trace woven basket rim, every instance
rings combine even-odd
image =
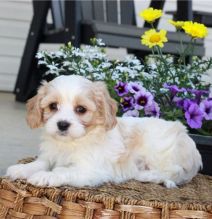
[[[176,219],[179,216],[197,218],[212,218],[212,176],[198,174],[190,184],[171,190],[159,185],[151,183],[143,183],[133,180],[124,183],[118,184],[107,183],[98,187],[88,187],[78,188],[69,186],[44,188],[31,185],[24,180],[20,180],[12,181],[4,177],[0,177],[0,217],[2,212],[6,215],[4,206],[7,206],[8,212],[18,218],[24,218],[38,211],[46,215],[44,218],[49,219],[55,219],[57,214],[61,214],[60,218],[68,218],[66,214],[71,214],[82,215],[84,211],[87,219],[100,218],[105,218],[118,219],[123,212],[127,212],[127,214],[158,215],[154,218],[162,218],[167,219],[171,213]],[[31,162],[34,158],[21,159],[21,163],[26,163]],[[94,212],[96,216],[93,218]],[[207,195],[204,200],[204,195]],[[22,207],[19,206],[21,202]],[[83,217],[79,216],[80,219]],[[175,195],[177,199],[175,200]]]

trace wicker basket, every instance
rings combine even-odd
[[[83,188],[66,187],[54,188],[45,188],[35,187],[23,181],[19,180],[12,182],[4,178],[0,178],[0,219],[85,219],[120,219],[160,219],[158,218],[168,219],[185,218],[212,219],[212,176],[199,175],[186,185],[176,189],[167,189],[162,186],[151,183],[142,183],[132,180],[126,183],[117,185],[108,183],[96,188],[91,188],[87,187]],[[23,161],[28,162],[29,160]]]

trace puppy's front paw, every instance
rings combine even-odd
[[[30,177],[27,179],[27,183],[28,182],[33,185],[43,187],[47,186],[50,187],[54,187],[61,186],[60,181],[59,183],[59,179],[55,173],[51,172],[43,171],[39,171],[41,172],[38,172],[34,174]]]
[[[6,176],[7,177],[8,177],[12,179],[12,180],[21,179],[26,179],[28,176],[28,170],[27,172],[24,164],[18,164],[16,165],[11,166],[7,169]]]
[[[174,181],[169,180],[165,180],[164,182],[164,186],[167,188],[177,188],[177,186]]]

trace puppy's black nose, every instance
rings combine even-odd
[[[69,128],[70,124],[69,122],[65,121],[60,121],[58,122],[57,123],[58,129],[61,131],[65,131]]]

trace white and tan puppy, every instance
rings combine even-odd
[[[61,76],[48,83],[44,83],[39,89],[37,95],[28,101],[27,106],[27,122],[31,128],[36,128],[44,126],[44,130],[43,140],[40,146],[40,154],[34,162],[27,164],[20,164],[9,167],[6,175],[14,180],[19,178],[26,179],[29,183],[39,186],[60,186],[64,185],[83,186],[95,186],[107,182],[112,182],[119,183],[131,179],[135,179],[144,182],[148,182],[163,183],[166,187],[171,188],[189,181],[194,177],[202,166],[202,162],[201,157],[193,141],[188,135],[185,127],[179,122],[166,121],[162,119],[152,118],[134,118],[130,117],[116,118],[117,107],[115,102],[110,96],[103,82],[92,82],[80,76]]]

